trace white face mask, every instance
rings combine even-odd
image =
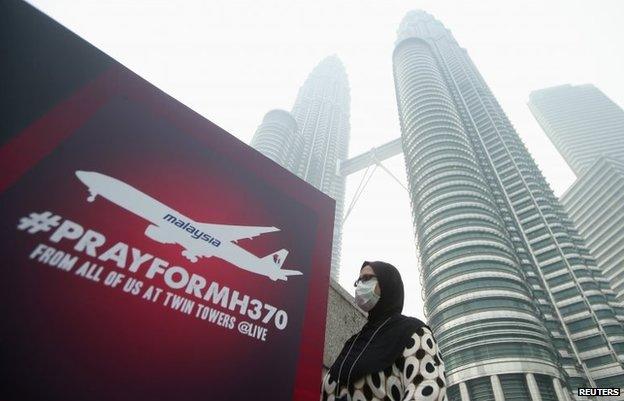
[[[356,288],[355,293],[355,300],[357,305],[363,310],[368,312],[373,308],[380,299],[380,295],[377,295],[374,291],[378,281],[375,277],[365,282],[360,282]]]

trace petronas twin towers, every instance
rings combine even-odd
[[[466,52],[442,24],[424,11],[409,12],[400,25],[393,55],[394,78],[401,129],[401,141],[406,164],[427,317],[439,343],[447,370],[449,400],[529,400],[536,401],[586,399],[575,391],[580,387],[621,387],[624,382],[624,310],[568,216]],[[337,278],[345,182],[338,166],[347,159],[349,131],[349,95],[346,74],[339,60],[332,56],[319,64],[301,89],[292,112],[270,111],[259,127],[251,145],[337,200],[332,276]]]
[[[289,170],[336,200],[331,273],[332,278],[337,280],[340,262],[342,220],[345,188],[345,178],[339,174],[339,163],[347,158],[350,126],[349,121],[350,98],[347,74],[340,60],[335,56],[329,56],[316,66],[300,89],[291,113],[283,110],[268,111],[253,137],[251,145],[265,155]]]
[[[574,390],[578,387],[615,387],[624,383],[623,359],[624,355],[624,311],[569,219],[498,103],[467,54],[443,25],[425,12],[409,13],[402,23],[394,53],[394,70],[403,144],[413,206],[417,211],[414,221],[421,261],[427,316],[441,345],[450,381],[460,386],[450,388],[450,399],[507,399],[517,392],[526,394],[519,399],[566,399],[564,383]]]

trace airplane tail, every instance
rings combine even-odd
[[[277,269],[281,268],[282,265],[288,254],[288,252],[286,249],[282,249],[278,251],[266,256],[262,258],[262,261],[266,261],[270,262],[275,265]]]
[[[261,260],[270,264],[274,265],[274,270],[270,269],[268,272],[268,276],[274,281],[278,280],[282,280],[286,281],[288,276],[298,275],[302,275],[304,273],[294,270],[280,269],[289,252],[285,249],[282,249],[278,251],[264,257]]]

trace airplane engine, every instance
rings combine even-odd
[[[149,238],[157,242],[167,244],[176,242],[170,237],[170,233],[158,226],[154,225],[149,225],[145,231],[145,235]]]

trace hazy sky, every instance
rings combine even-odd
[[[574,175],[547,139],[526,106],[530,91],[554,85],[592,83],[620,105],[624,105],[624,50],[623,39],[624,1],[522,0],[436,1],[379,1],[357,0],[259,1],[170,1],[36,0],[33,4],[158,87],[247,143],[267,111],[274,108],[291,109],[298,89],[314,66],[327,55],[337,53],[346,67],[351,89],[351,130],[350,155],[354,156],[400,136],[393,81],[391,56],[398,26],[405,13],[412,9],[425,9],[445,24],[469,53],[558,196],[574,181]],[[408,193],[378,168],[344,226],[341,284],[351,291],[362,260],[386,260],[401,269],[406,288],[406,314],[423,317],[422,304]],[[405,183],[403,156],[397,156],[383,164]],[[346,200],[348,206],[361,179],[361,173],[349,176]]]

